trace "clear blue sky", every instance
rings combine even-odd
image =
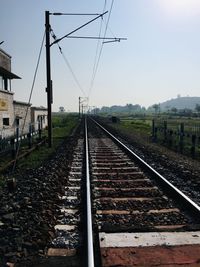
[[[89,105],[96,106],[124,105],[128,103],[139,104],[146,107],[175,97],[179,94],[183,96],[200,96],[200,0],[115,0],[112,11],[106,37],[126,37],[128,41],[104,44],[94,85],[89,93],[97,42],[93,40],[79,40],[65,39],[61,41],[60,45],[76,76],[87,97],[89,94]],[[5,41],[0,47],[12,56],[12,71],[23,78],[13,82],[13,91],[15,91],[15,100],[28,101],[37,59],[44,32],[44,15],[46,9],[52,12],[65,12],[86,13],[90,12],[101,13],[105,4],[105,0],[75,0],[71,1],[61,0],[44,0],[40,1],[26,0],[0,0],[0,41]],[[59,106],[64,106],[66,110],[78,111],[78,96],[85,96],[75,82],[65,62],[59,52],[58,48],[55,44],[51,49],[52,77],[54,84],[54,99],[53,110],[57,111]],[[58,39],[90,19],[92,17],[50,16],[51,25]],[[46,104],[46,93],[45,46],[42,55],[38,74],[31,103],[38,106]],[[82,35],[99,36],[101,19],[79,31],[76,35]],[[112,0],[106,0],[106,9],[110,9]],[[105,28],[103,23],[103,33]]]

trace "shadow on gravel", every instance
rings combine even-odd
[[[16,264],[15,267],[59,267],[80,267],[81,265],[80,259],[77,259],[79,258],[75,256],[73,257],[54,257],[32,261],[29,264],[26,260],[26,262],[21,262],[20,264]]]

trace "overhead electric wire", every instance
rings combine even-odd
[[[50,15],[54,15],[58,16],[56,15],[61,16],[59,15],[63,16],[61,15],[74,16],[97,16],[101,14],[97,13],[67,13],[53,12],[55,13],[50,13]]]
[[[99,39],[97,43],[96,49],[94,62],[92,74],[92,77],[89,90],[88,94],[89,96],[92,85],[95,74],[95,72],[97,61],[97,57],[99,49],[100,43],[100,39]],[[103,17],[101,19],[99,34],[98,37],[100,38],[101,36],[102,29],[102,25]],[[103,10],[102,14],[103,13],[104,13],[106,9],[107,0],[105,0]]]
[[[107,32],[108,26],[110,19],[111,13],[113,8],[114,2],[114,0],[112,0],[111,6],[108,18],[106,25],[104,36],[105,37]]]
[[[83,39],[98,40],[110,40],[115,41],[126,40],[126,38],[112,37],[107,37],[103,38],[105,37],[90,36],[70,36],[66,38],[71,39]]]
[[[62,50],[62,48],[60,51],[66,64],[68,67],[73,77],[79,88],[84,95],[85,97],[86,95],[76,76],[70,64]]]
[[[81,29],[91,23],[96,20],[100,17],[103,17],[108,11],[105,12],[99,15],[93,19],[80,26],[74,30],[60,38],[55,40],[50,46],[52,46],[54,44],[59,42],[65,38],[69,36],[75,32]]]
[[[64,53],[61,47],[58,43],[59,42],[56,42],[60,52],[63,58],[65,63],[69,69],[73,77],[75,82],[80,90],[84,95],[85,97],[86,95],[76,76],[71,66]],[[52,29],[51,30],[52,36],[55,41],[57,40],[56,36]]]
[[[95,66],[94,75],[93,75],[89,91],[88,96],[89,97],[91,93],[91,89],[92,90],[94,85],[94,81],[96,76],[99,64],[102,53],[103,47],[103,42],[102,42],[98,58],[97,62]],[[108,17],[106,25],[104,34],[103,38],[105,38],[107,32],[108,26],[110,19],[111,13],[113,8],[114,2],[114,0],[112,0],[111,5],[110,11]]]
[[[102,17],[102,20],[106,27],[107,24],[107,31],[108,29],[110,33],[113,37],[114,38],[118,39],[116,37],[109,26]]]
[[[38,70],[41,57],[42,49],[44,44],[45,36],[45,31],[42,39],[42,41],[41,46],[39,52],[38,58],[35,71],[34,73],[33,80],[31,88],[29,97],[28,101],[28,105],[26,111],[24,120],[21,131],[21,137],[23,134],[25,126],[28,113],[28,111],[30,107],[30,103],[32,96],[35,83],[37,75]],[[12,170],[12,174],[14,172],[16,165],[16,164],[18,157],[21,143],[21,139],[20,138],[18,145],[15,158]]]

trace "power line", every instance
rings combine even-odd
[[[74,80],[78,87],[84,95],[84,96],[86,95],[76,76],[71,66],[64,53],[61,47],[58,43],[59,42],[56,42],[60,52],[63,58],[65,63],[69,69],[74,79]],[[53,38],[55,41],[58,40],[55,34],[51,28],[51,33]]]
[[[110,19],[111,13],[113,8],[114,0],[112,0],[111,7],[108,18],[105,31],[104,37],[105,37],[107,32],[108,26]]]
[[[91,86],[92,88],[93,81],[95,74],[95,70],[97,62],[97,57],[99,49],[100,43],[100,38],[97,43],[94,62],[93,68],[91,81],[89,90],[88,95],[90,94]],[[102,25],[103,17],[102,17],[100,25],[99,36],[100,37],[101,37],[102,27]],[[106,8],[107,0],[105,0],[103,9],[103,13],[105,12]]]
[[[28,104],[26,111],[24,120],[22,128],[21,135],[23,135],[24,130],[27,117],[30,104],[30,103],[32,96],[35,83],[38,70],[41,57],[42,49],[44,44],[45,36],[45,31],[44,33],[40,49],[37,62],[36,67],[34,74],[33,80],[30,93],[29,97]],[[20,140],[17,148],[15,160],[13,165],[12,172],[13,173],[15,169],[17,160],[19,153],[19,151],[21,143],[21,138]]]
[[[107,26],[107,30],[109,30],[109,31],[114,38],[116,38],[115,34],[114,34],[108,24]],[[107,24],[103,18],[102,19],[102,20],[106,27],[106,23]]]
[[[76,76],[70,64],[62,50],[60,50],[61,53],[65,62],[69,69],[75,81],[79,88],[82,92],[85,96],[86,95]]]
[[[70,36],[66,38],[73,39],[91,39],[96,40],[94,39],[99,40],[111,40],[116,42],[117,41],[126,40],[126,38],[116,37],[107,37],[91,36]]]
[[[88,97],[90,96],[92,88],[93,88],[94,82],[97,72],[101,56],[103,48],[103,43],[102,43],[99,54],[96,66],[95,67],[94,74],[92,79],[91,84],[89,91]],[[108,16],[108,20],[107,21],[105,30],[104,35],[103,37],[105,38],[107,32],[109,20],[110,20],[111,13],[113,8],[114,0],[112,0],[110,11]]]
[[[59,42],[70,35],[86,26],[99,18],[105,15],[108,11],[107,11],[103,13],[91,20],[82,25],[69,33],[60,38],[55,40],[50,46],[52,46],[54,44]]]
[[[96,13],[65,13],[55,12],[53,13],[48,13],[51,15],[57,15],[55,16],[59,15],[58,16],[62,15],[73,16],[91,16],[89,15],[93,16],[97,16],[102,14]]]
[[[114,0],[112,0],[111,6],[108,18],[105,29],[104,36],[104,37],[101,37],[103,16],[109,11],[105,12],[107,1],[108,0],[105,0],[102,14],[99,15],[93,19],[82,25],[76,29],[67,34],[60,38],[57,38],[52,29],[50,30],[53,38],[54,38],[54,40],[51,44],[50,46],[57,44],[60,52],[75,81],[77,85],[84,95],[86,95],[79,82],[68,60],[67,59],[58,43],[65,38],[94,39],[98,39],[98,41],[95,56],[94,64],[92,73],[92,77],[88,94],[88,97],[93,87],[93,86],[99,63],[102,52],[103,46],[104,43],[109,42],[114,42],[119,41],[126,38],[107,38],[105,37],[106,35],[111,14],[114,2]],[[72,36],[70,35],[82,28],[99,18],[102,18],[100,28],[99,35],[98,37],[86,36]],[[63,13],[49,13],[52,15],[66,15]],[[100,50],[99,51],[100,41],[101,39],[105,40],[106,39],[109,41],[103,41],[101,45]],[[98,54],[98,50],[99,52],[99,57]]]

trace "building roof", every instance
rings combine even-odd
[[[0,53],[4,54],[5,55],[10,58],[11,58],[11,55],[10,55],[1,48],[0,49]]]
[[[13,103],[13,104],[20,105],[31,106],[32,104],[24,102],[14,100]]]
[[[6,78],[11,79],[22,79],[20,77],[13,73],[9,71],[2,67],[0,67],[0,75],[1,75]]]
[[[31,106],[31,109],[36,110],[40,110],[47,111],[47,108],[42,106],[38,107],[33,106],[32,108]]]

